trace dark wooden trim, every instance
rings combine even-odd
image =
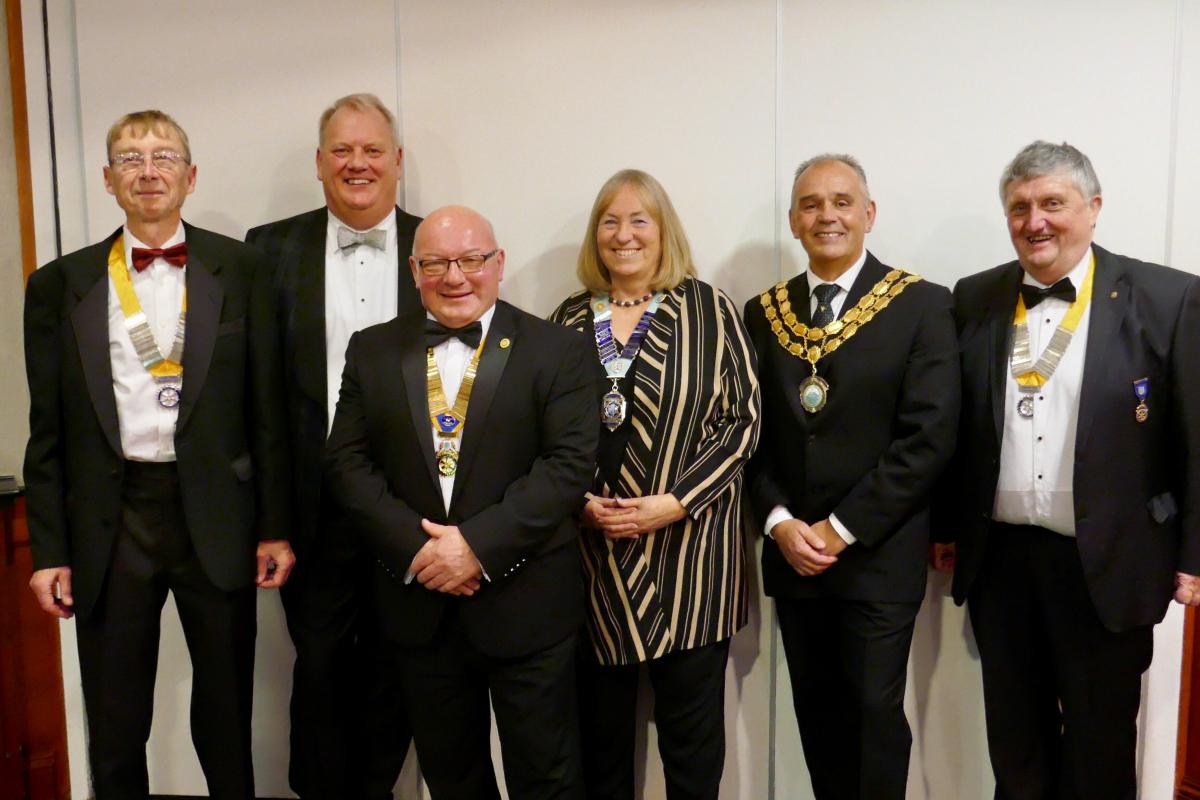
[[[21,0],[5,0],[13,126],[14,158],[16,173],[23,276],[27,278],[36,268],[36,240],[34,222],[32,181],[30,158],[28,112],[21,7]]]

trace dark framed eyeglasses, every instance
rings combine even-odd
[[[497,249],[485,254],[471,254],[452,259],[437,258],[423,259],[417,261],[418,267],[425,276],[436,277],[446,274],[452,264],[457,264],[461,272],[465,274],[477,273],[483,269],[487,261],[496,255],[501,250]]]

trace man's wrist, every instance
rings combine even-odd
[[[786,506],[779,505],[774,507],[767,517],[764,528],[764,534],[769,538],[774,538],[772,532],[776,525],[782,522],[790,520],[795,518],[787,508]]]

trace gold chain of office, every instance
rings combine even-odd
[[[919,275],[905,273],[899,270],[891,270],[850,309],[844,312],[841,317],[822,327],[810,326],[800,322],[792,309],[786,282],[781,282],[759,296],[771,329],[784,349],[815,367],[821,358],[834,352],[884,309],[910,285],[921,280]]]

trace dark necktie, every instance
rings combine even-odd
[[[156,258],[161,257],[169,264],[176,267],[183,267],[187,260],[187,248],[186,243],[181,243],[165,249],[132,247],[132,257],[133,267],[137,272],[141,272],[151,265]]]
[[[432,348],[451,338],[457,338],[464,344],[474,348],[478,346],[482,338],[482,327],[481,322],[477,320],[461,328],[455,329],[446,327],[432,319],[425,319],[424,334],[426,347]]]
[[[1076,298],[1076,291],[1069,278],[1064,278],[1047,288],[1043,288],[1026,284],[1020,285],[1020,292],[1027,309],[1032,309],[1048,297],[1056,297],[1072,304]]]
[[[387,233],[384,229],[373,229],[362,233],[340,225],[337,232],[338,248],[342,250],[364,244],[375,249],[382,251],[386,249]]]
[[[822,327],[832,322],[835,317],[832,306],[832,302],[840,290],[839,286],[835,284],[822,284],[815,287],[813,291],[818,301],[817,307],[812,317],[812,326],[817,327]]]

